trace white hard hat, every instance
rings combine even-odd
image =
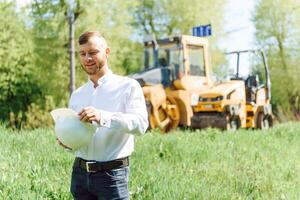
[[[66,108],[59,108],[61,109],[56,109],[52,111],[51,110],[51,115],[53,118],[55,122],[55,129],[56,137],[66,146],[70,148],[74,151],[75,151],[84,146],[86,146],[91,142],[93,135],[96,131],[96,127],[89,123],[83,122],[81,122],[78,115],[74,110]]]

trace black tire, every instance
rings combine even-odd
[[[239,117],[228,117],[227,124],[227,130],[235,131],[239,129],[241,125],[241,122]]]
[[[268,128],[272,127],[273,123],[272,118],[271,116],[267,116],[262,113],[259,113],[258,117],[257,118],[257,128],[262,129],[270,129]]]

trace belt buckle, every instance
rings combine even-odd
[[[97,162],[93,161],[89,161],[87,162],[86,163],[86,171],[89,172],[97,172],[94,170],[90,170],[90,166],[89,168],[90,164],[94,164]]]

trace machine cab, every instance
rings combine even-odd
[[[227,53],[227,61],[231,64],[228,66],[235,66],[230,69],[229,73],[232,80],[243,80],[245,84],[246,96],[246,100],[247,104],[252,104],[254,103],[260,105],[264,105],[265,103],[269,103],[271,96],[270,91],[271,83],[270,85],[269,71],[267,63],[265,53],[261,50],[247,50],[243,51],[239,51],[231,52]]]
[[[144,43],[145,48],[144,51],[144,69],[133,77],[138,80],[142,78],[142,82],[148,84],[161,84],[165,87],[174,87],[178,89],[191,90],[198,90],[204,85],[206,85],[211,82],[209,77],[210,73],[210,68],[208,60],[208,42],[206,39],[197,37],[182,35],[184,36],[172,37],[164,39],[148,41]]]

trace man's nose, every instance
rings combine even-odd
[[[91,54],[87,53],[85,55],[85,60],[90,61],[88,60],[92,60],[92,58]]]

